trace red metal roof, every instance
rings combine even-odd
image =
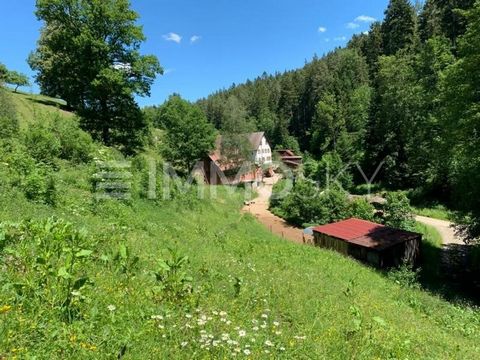
[[[365,247],[373,248],[381,250],[389,247],[421,236],[420,234],[384,226],[383,225],[363,220],[353,218],[347,220],[314,228],[313,231],[319,233]]]

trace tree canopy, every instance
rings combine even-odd
[[[156,57],[140,55],[140,45],[145,39],[141,26],[137,25],[138,14],[130,8],[129,0],[38,0],[36,15],[44,23],[36,51],[30,55],[29,62],[33,70],[37,71],[36,80],[43,94],[64,99],[70,108],[76,111],[83,119],[82,126],[107,145],[119,145],[124,151],[129,152],[141,145],[147,128],[147,124],[134,99],[135,95],[148,96],[154,79],[162,70]]]
[[[213,149],[216,135],[215,129],[212,124],[208,122],[205,115],[199,107],[188,102],[177,95],[172,95],[158,110],[154,118],[155,123],[165,131],[165,142],[163,148],[163,154],[166,160],[179,170],[185,173],[192,169],[196,162],[203,159]]]

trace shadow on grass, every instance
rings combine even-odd
[[[472,268],[470,259],[473,248],[467,245],[451,244],[440,248],[426,242],[422,242],[422,262],[419,281],[423,288],[441,297],[450,302],[467,304],[475,306],[480,306],[480,284],[478,274],[471,270]]]
[[[32,101],[32,102],[48,106],[52,106],[62,110],[68,111],[68,108],[67,103],[62,100],[41,98],[31,96],[27,96],[28,100]]]

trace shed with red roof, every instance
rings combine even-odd
[[[400,265],[404,263],[415,265],[419,260],[422,235],[417,233],[398,229],[363,220],[353,218],[336,223],[313,228],[315,244],[320,247],[334,250],[380,268],[391,267]]]

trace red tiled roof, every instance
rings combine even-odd
[[[421,235],[416,233],[388,227],[368,221],[353,218],[347,220],[314,228],[313,231],[319,233],[365,247],[381,250],[397,244],[403,242],[410,240]]]

